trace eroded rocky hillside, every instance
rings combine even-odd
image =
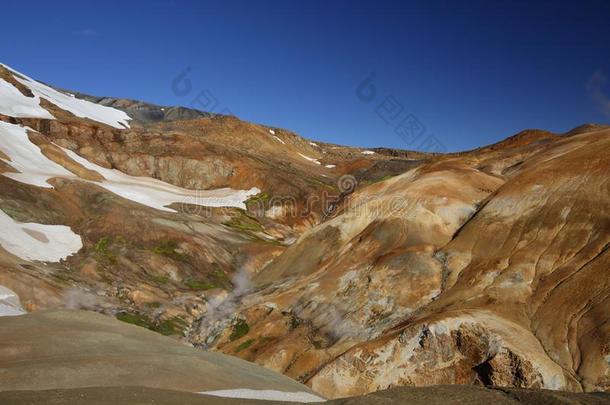
[[[341,196],[336,180],[347,171],[357,170],[361,178],[370,182],[413,164],[411,160],[398,159],[333,145],[316,144],[287,131],[251,124],[226,116],[208,116],[185,121],[146,122],[134,120],[122,111],[84,101],[39,83],[6,67],[2,67],[0,83],[0,150],[0,205],[3,224],[0,283],[16,292],[27,310],[66,306],[96,308],[166,333],[181,335],[184,329],[205,311],[205,296],[221,296],[234,289],[236,274],[245,279],[284,251],[304,230],[323,220],[325,195]]]
[[[528,131],[500,145],[470,153],[440,157],[388,180],[358,189],[344,201],[335,217],[307,231],[288,250],[253,277],[264,288],[243,302],[233,316],[249,326],[249,333],[234,341],[227,330],[219,333],[203,319],[201,331],[195,331],[195,337],[206,337],[205,343],[226,353],[237,352],[240,356],[308,383],[315,390],[330,397],[357,395],[398,385],[471,384],[592,391],[609,389],[610,238],[609,131],[605,129],[562,137]],[[246,342],[252,342],[246,350],[237,350]]]
[[[335,399],[394,387],[442,384],[470,384],[579,391],[610,391],[610,175],[610,128],[584,125],[562,136],[539,130],[525,131],[496,144],[468,152],[443,155],[352,148],[309,140],[283,129],[243,122],[235,117],[184,111],[125,100],[79,96],[56,90],[1,65],[0,78],[0,314],[11,315],[51,308],[87,308],[190,342],[197,347],[237,356],[298,380],[324,396]]]

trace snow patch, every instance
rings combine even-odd
[[[285,145],[286,143],[280,138],[274,135],[273,137],[278,141],[283,144]]]
[[[298,152],[297,153],[298,155],[307,160],[316,164],[320,165],[321,163],[316,159],[309,157]]]
[[[82,247],[82,242],[80,236],[74,233],[69,227],[61,225],[47,225],[35,223],[21,223],[14,220],[3,211],[0,211],[0,245],[8,252],[25,260],[35,260],[53,262],[57,262],[79,251]]]
[[[336,165],[332,164],[329,164],[325,165],[325,167],[330,169],[331,168],[336,168]]]
[[[73,177],[75,175],[60,165],[52,161],[42,154],[39,147],[30,141],[27,134],[26,128],[16,125],[0,121],[0,150],[8,156],[10,160],[0,159],[21,173],[4,172],[3,175],[19,182],[45,188],[54,188],[47,182],[50,178],[57,177]]]
[[[228,188],[209,190],[190,190],[175,186],[153,178],[131,176],[117,170],[104,168],[88,161],[69,149],[61,148],[71,159],[88,169],[96,171],[107,180],[102,182],[93,182],[122,197],[162,211],[176,212],[164,206],[174,203],[182,203],[213,207],[235,207],[245,209],[244,200],[261,192],[256,187],[246,190],[235,190]],[[46,188],[53,188],[47,181],[55,177],[60,177],[85,181],[63,167],[49,159],[41,152],[39,147],[30,141],[27,135],[26,128],[0,121],[0,149],[10,160],[0,159],[20,173],[6,172],[2,173],[4,176],[23,183]]]
[[[19,298],[16,293],[9,289],[1,285],[0,286],[0,317],[5,316],[16,316],[25,314],[26,312],[21,306]]]
[[[375,154],[375,152],[370,150],[365,150],[361,152],[362,154],[369,155]]]
[[[240,389],[233,389],[198,392],[200,394],[229,398],[251,399],[279,401],[296,402],[308,403],[321,402],[327,402],[324,398],[318,396],[307,392],[287,392],[275,390],[258,390],[242,388]]]
[[[275,135],[275,131],[271,129],[269,129],[269,133],[273,135]]]
[[[30,89],[37,98],[43,98],[56,106],[73,114],[78,117],[90,119],[120,129],[129,128],[128,121],[132,119],[124,112],[113,108],[100,105],[84,100],[79,99],[70,94],[65,94],[32,79],[4,65],[6,68],[16,74],[14,77],[17,81]]]
[[[253,195],[260,193],[259,189],[254,187],[249,190],[236,190],[228,188],[209,190],[190,190],[175,186],[153,178],[131,176],[115,169],[108,169],[88,161],[69,149],[62,148],[69,157],[86,168],[97,172],[107,180],[94,183],[122,197],[156,209],[164,211],[174,212],[176,211],[165,206],[174,203],[182,203],[213,207],[234,207],[246,209],[244,201]]]
[[[313,142],[309,142],[310,145],[315,147],[319,147],[317,146],[319,145]]]
[[[12,117],[21,118],[30,118],[53,119],[55,118],[46,110],[40,106],[40,98],[36,96],[32,97],[28,97],[24,95],[13,85],[3,79],[0,79],[0,114]]]

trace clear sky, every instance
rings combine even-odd
[[[310,138],[351,145],[427,149],[422,140],[431,135],[448,150],[463,150],[495,142],[528,127],[562,132],[585,122],[610,123],[610,1],[535,2],[507,1],[275,1],[27,1],[3,1],[0,17],[0,61],[41,81],[92,94],[134,98],[165,105],[182,105],[230,112],[246,120],[286,128]],[[174,80],[186,71],[187,82]],[[373,72],[372,81],[361,85]],[[411,124],[405,133],[402,123]]]

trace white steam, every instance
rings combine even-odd
[[[206,345],[211,344],[215,339],[217,335],[230,326],[239,304],[244,296],[252,290],[252,284],[248,272],[241,267],[232,279],[233,290],[226,295],[217,295],[207,300],[206,305],[206,314],[199,320],[201,336],[207,337],[204,343]]]
[[[101,302],[98,296],[90,292],[77,288],[70,288],[64,292],[64,306],[69,309],[79,309],[92,310],[97,309],[101,306]]]
[[[608,83],[608,79],[602,71],[597,71],[590,77],[588,81],[586,86],[589,93],[594,102],[597,103],[602,113],[606,116],[610,117],[610,97],[605,93],[604,88]]]

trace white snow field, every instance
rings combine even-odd
[[[235,190],[228,188],[212,190],[190,190],[178,187],[153,178],[131,176],[114,169],[107,169],[88,161],[72,151],[62,148],[71,159],[85,167],[102,175],[107,180],[102,182],[93,182],[120,196],[153,208],[165,211],[176,212],[164,206],[173,203],[185,203],[213,207],[234,207],[246,209],[244,201],[253,195],[259,194],[260,190],[254,187],[249,190]],[[0,150],[11,160],[0,159],[20,173],[4,172],[2,175],[23,183],[46,188],[53,188],[47,181],[51,178],[58,177],[77,179],[85,181],[55,162],[43,155],[39,147],[30,141],[27,135],[26,128],[0,121]]]
[[[323,402],[327,402],[324,398],[305,392],[287,392],[275,390],[262,390],[244,389],[233,389],[198,392],[201,394],[229,398],[251,399],[276,401],[297,402],[306,403]]]
[[[19,298],[16,293],[9,289],[1,285],[0,286],[0,317],[5,316],[16,316],[25,314],[26,312],[21,306]]]
[[[40,98],[36,96],[32,98],[24,95],[13,85],[3,79],[0,79],[0,114],[12,117],[21,118],[31,118],[54,119],[53,115],[40,106]]]
[[[29,140],[25,127],[0,121],[0,150],[11,159],[10,160],[0,159],[21,173],[4,172],[2,175],[23,183],[46,188],[54,188],[46,180],[55,177],[76,177],[73,173],[49,159],[41,153],[40,148]]]
[[[14,220],[0,209],[0,245],[8,252],[25,260],[34,260],[54,262],[64,259],[70,255],[79,251],[82,247],[82,242],[80,236],[74,233],[69,227],[61,225],[49,225],[34,223],[21,223]]]
[[[362,154],[371,155],[376,153],[373,151],[367,150],[365,150],[361,152]]]
[[[176,211],[165,206],[174,203],[185,203],[211,207],[229,207],[246,208],[244,201],[260,192],[259,188],[254,187],[249,190],[236,190],[228,188],[209,190],[190,190],[175,186],[153,178],[131,176],[115,169],[107,169],[88,161],[72,151],[62,148],[71,159],[88,169],[96,171],[106,179],[106,181],[95,183],[120,196],[150,207],[165,211],[174,212]]]
[[[79,99],[70,94],[65,94],[34,80],[8,66],[1,64],[7,69],[14,73],[14,79],[31,90],[38,102],[41,97],[62,109],[68,111],[78,117],[90,119],[120,129],[129,128],[128,121],[132,119],[124,112],[113,108],[104,106],[87,101]],[[35,116],[35,118],[54,118],[47,112],[47,116]],[[22,107],[27,109],[31,107],[31,102],[26,102]],[[17,115],[5,114],[10,116],[17,117]],[[4,89],[0,88],[2,93]],[[19,109],[20,107],[12,107]],[[23,101],[23,99],[18,100]]]

